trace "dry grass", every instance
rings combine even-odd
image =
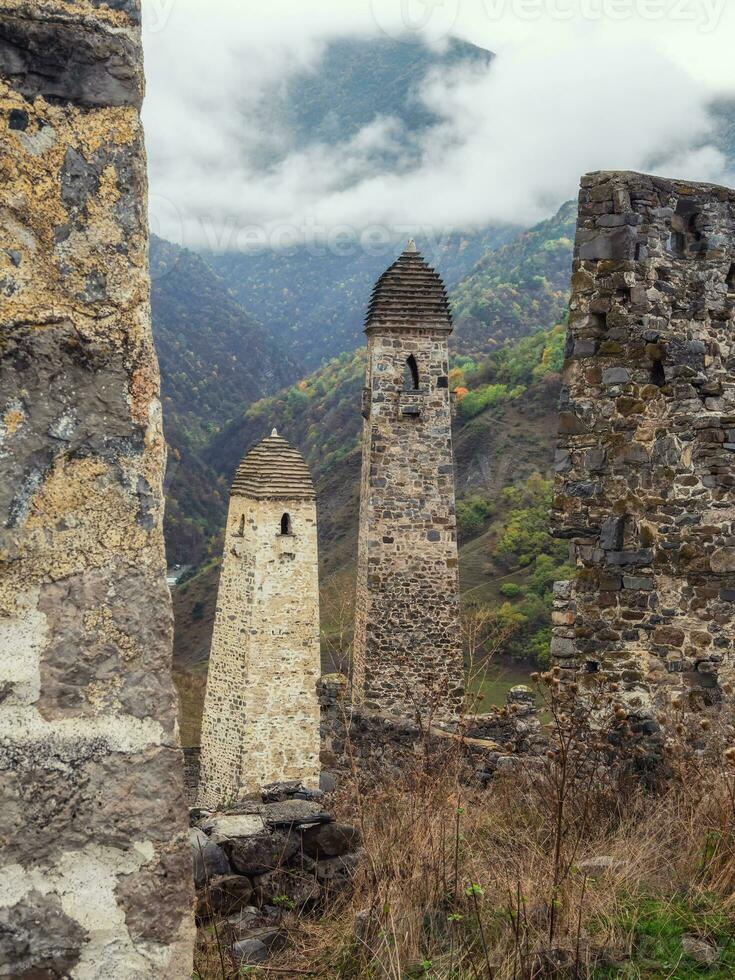
[[[262,978],[279,976],[389,980],[422,977],[438,980],[532,980],[542,977],[582,978],[624,976],[690,978],[701,974],[683,959],[671,969],[663,961],[679,943],[682,928],[721,938],[730,933],[735,879],[735,779],[725,752],[732,741],[732,727],[722,724],[715,730],[667,719],[665,779],[645,788],[630,774],[640,748],[635,739],[619,747],[603,773],[595,770],[598,751],[584,719],[569,717],[569,703],[550,708],[559,728],[554,735],[557,752],[536,772],[497,777],[488,791],[468,787],[459,751],[420,756],[399,782],[367,782],[355,776],[343,786],[334,808],[340,817],[362,827],[365,853],[351,890],[309,916],[284,918],[290,933],[289,947],[264,966],[248,968],[242,975]],[[661,965],[626,973],[620,963],[634,961],[646,930],[655,934]],[[206,980],[222,980],[223,970],[215,943],[200,951],[199,976]],[[721,972],[704,973],[712,978],[733,976],[735,957],[726,952]],[[607,866],[584,872],[585,860],[605,856]],[[239,976],[227,956],[224,976]],[[574,728],[580,739],[563,741]],[[699,919],[695,910],[706,906],[708,913]]]

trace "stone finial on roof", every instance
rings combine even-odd
[[[231,495],[239,495],[259,499],[288,499],[292,500],[315,499],[315,492],[311,476],[303,456],[278,434],[274,427],[271,435],[254,446],[246,455],[241,462],[232,484]]]
[[[276,427],[273,427],[271,434],[271,437],[278,437],[278,432]]]
[[[383,274],[376,283],[370,301],[365,324],[366,331],[382,328],[408,329],[412,328],[435,329],[451,332],[452,327],[449,303],[444,285],[439,274],[422,258],[412,238],[402,254]]]

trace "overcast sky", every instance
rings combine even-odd
[[[375,234],[375,228],[463,230],[500,222],[531,223],[547,216],[576,192],[580,174],[595,169],[655,169],[673,176],[734,183],[712,141],[711,100],[735,95],[735,3],[716,0],[144,0],[148,93],[144,112],[151,172],[152,230],[190,246],[237,248],[253,243],[289,244],[293,239],[345,234]],[[418,94],[442,119],[441,126],[425,134],[419,163],[406,173],[384,173],[376,162],[384,148],[400,149],[402,134],[396,120],[382,119],[351,141],[336,147],[300,147],[268,174],[253,167],[241,147],[259,136],[253,110],[262,91],[294,70],[315,70],[330,38],[383,36],[421,38],[440,46],[452,34],[498,53],[490,70],[429,79]]]

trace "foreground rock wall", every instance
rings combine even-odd
[[[570,538],[576,581],[557,584],[552,655],[568,676],[605,669],[619,681],[629,709],[644,720],[670,695],[682,691],[692,706],[715,703],[721,696],[719,682],[732,672],[735,605],[735,472],[735,349],[733,338],[735,303],[735,192],[720,187],[679,182],[630,173],[596,173],[582,180],[556,468],[558,473],[553,513],[555,534]]]
[[[139,112],[143,91],[138,0],[111,2],[0,1],[0,288],[2,299],[0,438],[0,794],[4,826],[0,840],[0,976],[22,977],[187,978],[191,971],[193,927],[182,768],[170,671],[171,619],[161,527],[164,450],[158,394],[159,379],[150,330],[145,159]]]

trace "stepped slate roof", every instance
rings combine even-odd
[[[450,309],[445,287],[440,277],[433,268],[429,266],[417,250],[412,239],[403,253],[381,276],[374,287],[365,322],[365,331],[389,327],[404,329],[427,328],[451,331],[452,325]]]
[[[257,499],[278,499],[299,500],[315,498],[315,491],[309,471],[303,456],[274,430],[271,435],[254,446],[241,461],[232,484],[231,494],[245,496]]]

